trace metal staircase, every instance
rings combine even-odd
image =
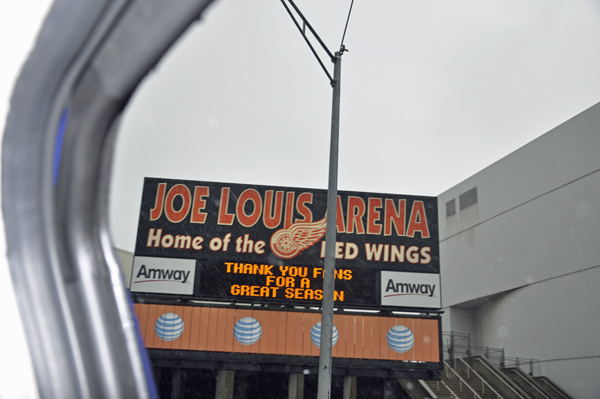
[[[504,380],[499,371],[496,379],[489,378],[476,371],[468,362],[461,358],[457,358],[454,363],[454,367],[447,361],[444,362],[443,380],[439,381],[427,381],[428,385],[438,398],[444,397],[461,399],[465,398],[484,399],[505,399],[509,398],[522,399],[531,399],[524,395]]]
[[[441,381],[420,381],[398,380],[411,399],[441,398],[472,399],[573,399],[548,378],[541,376],[541,362],[536,359],[510,358],[505,356],[503,348],[496,348],[472,346],[469,334],[465,334],[453,332],[443,332],[444,369]],[[424,389],[405,389],[407,385],[414,387],[418,385]]]
[[[424,389],[419,392],[415,390],[411,392],[407,391],[411,399],[439,398],[450,399],[572,399],[544,377],[544,383],[552,388],[541,386],[539,381],[540,377],[532,378],[520,370],[507,369],[502,371],[494,366],[483,357],[476,356],[471,358],[457,358],[452,361],[444,361],[444,370],[440,381],[415,381],[411,383],[425,385]],[[521,373],[518,377],[517,383],[510,374]],[[525,381],[532,384],[532,386],[525,385]],[[405,380],[402,386],[407,385]]]
[[[563,391],[546,377],[533,377],[527,374],[517,367],[511,367],[503,370],[506,375],[533,399],[571,399],[571,397]]]

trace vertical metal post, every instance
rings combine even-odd
[[[470,332],[467,338],[468,340],[467,357],[469,357],[470,359],[471,355],[471,345]]]
[[[450,364],[453,364],[454,362],[454,348],[455,344],[454,339],[454,333],[455,332],[451,331],[450,338],[450,343],[448,351],[449,356]]]
[[[532,377],[534,376],[533,363],[533,359],[530,359],[530,376]]]
[[[334,67],[332,113],[328,188],[326,232],[322,310],[321,332],[317,399],[329,399],[331,388],[333,311],[335,256],[337,199],[338,157],[339,135],[340,98],[341,90],[341,52],[335,52]]]

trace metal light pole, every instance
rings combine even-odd
[[[339,128],[341,81],[341,57],[345,47],[342,45],[339,52],[336,52],[333,59],[334,65],[334,78],[332,82],[333,90],[332,112],[328,187],[326,233],[322,311],[318,382],[317,399],[329,399],[331,388],[332,352],[333,313],[334,299],[335,248],[336,238],[337,190],[338,166]]]
[[[331,83],[333,91],[329,170],[329,179],[328,186],[326,231],[322,312],[319,363],[318,384],[317,395],[318,399],[329,399],[331,390],[332,354],[333,313],[334,301],[334,285],[336,238],[337,194],[339,131],[341,83],[341,57],[345,51],[344,40],[354,0],[352,0],[340,46],[340,50],[333,55],[292,0],[287,0],[303,22],[302,28],[285,1],[280,0],[294,22]],[[334,64],[333,79],[306,35],[305,27],[312,33]]]

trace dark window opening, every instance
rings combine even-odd
[[[476,204],[478,202],[477,187],[475,187],[460,195],[459,198],[460,209],[461,211],[472,205]]]
[[[446,216],[448,217],[452,216],[456,214],[456,201],[457,200],[453,199],[447,202],[446,203]]]

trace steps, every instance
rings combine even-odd
[[[534,383],[532,379],[521,370],[515,367],[503,369],[505,375],[506,375],[520,388],[532,399],[553,399],[545,393]]]
[[[534,377],[533,379],[537,385],[539,387],[547,394],[554,399],[574,399],[564,391],[552,381],[548,378],[543,376],[538,377]]]
[[[533,399],[573,399],[546,377],[531,377],[517,367],[511,367],[503,370],[506,375]]]
[[[527,374],[519,369],[506,369],[502,371],[493,366],[484,358],[476,356],[468,359],[456,358],[452,367],[445,361],[441,381],[425,381],[425,383],[438,398],[479,399],[573,399],[545,377],[530,378]],[[425,399],[432,395],[410,392],[411,399]]]
[[[499,395],[493,391],[499,392],[498,388],[486,381],[487,385],[478,377],[474,373],[463,370],[448,369],[447,366],[443,373],[443,378],[441,382],[431,381],[427,381],[428,385],[439,398],[444,397],[457,397],[461,399],[466,398],[495,399],[504,398],[505,396]]]

